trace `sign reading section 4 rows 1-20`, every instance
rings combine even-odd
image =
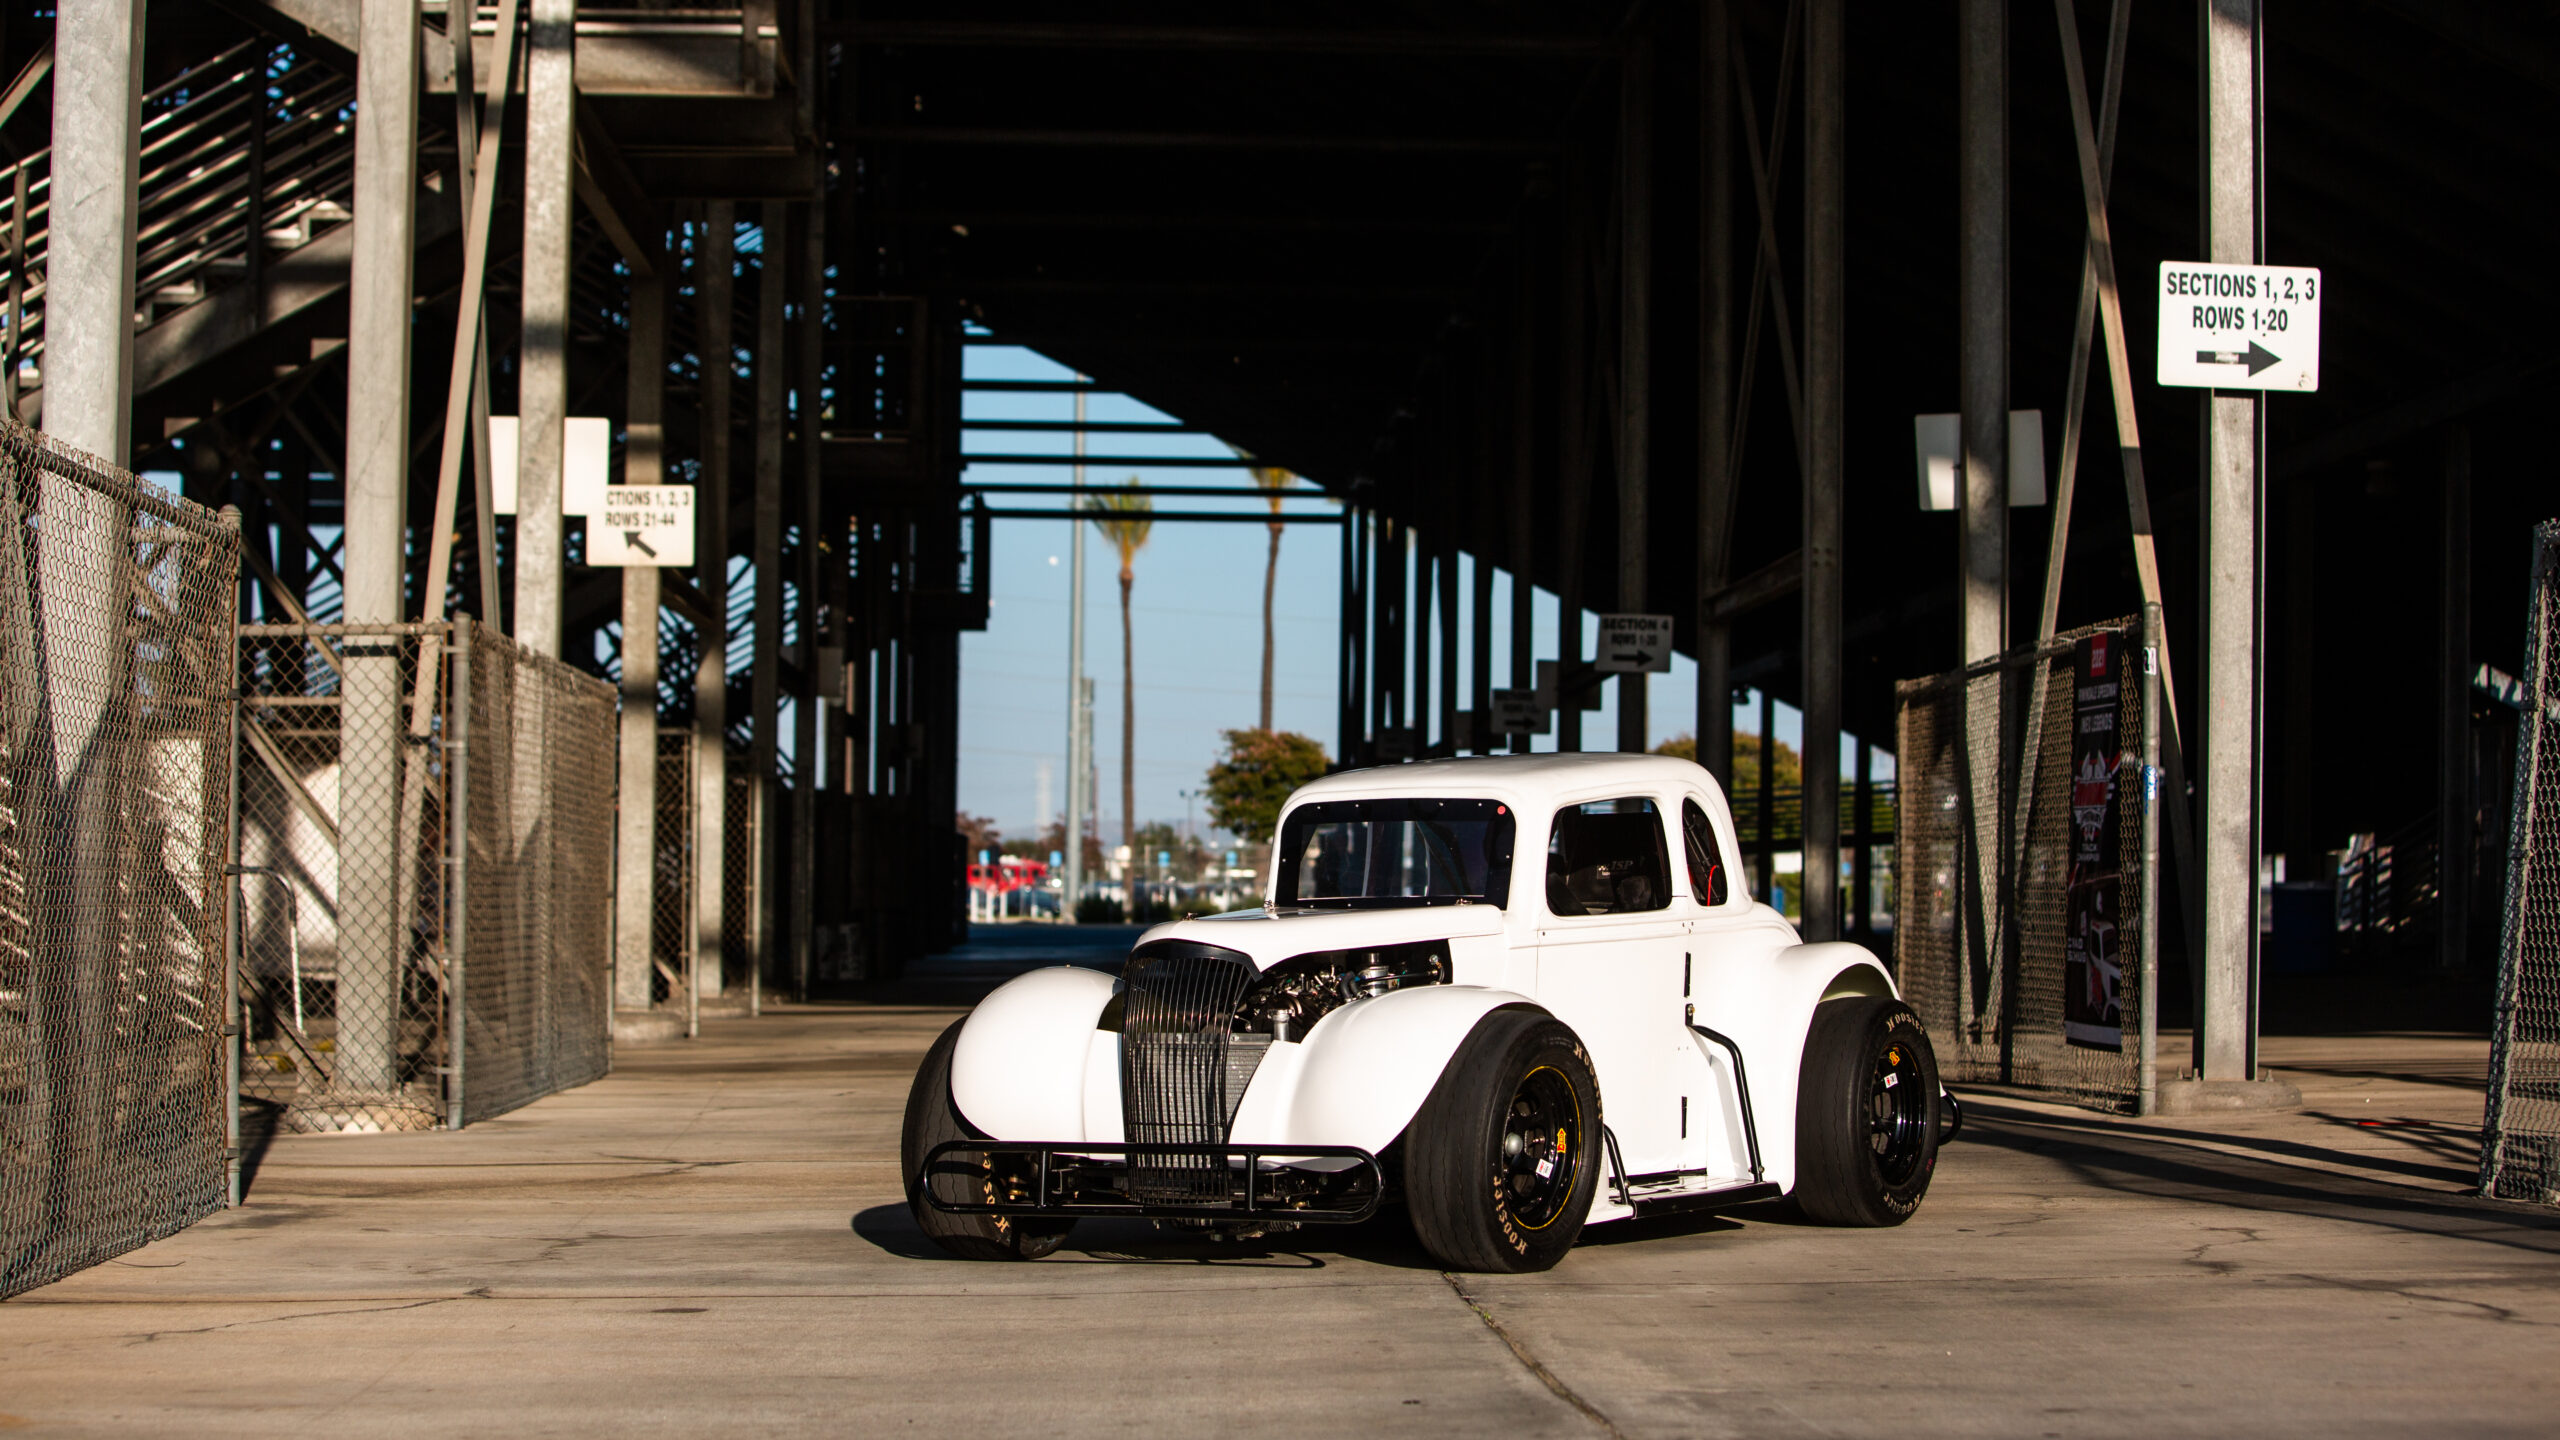
[[[2160,267],[2157,383],[2163,386],[2311,392],[2318,389],[2322,274],[2317,268],[2163,262]]]

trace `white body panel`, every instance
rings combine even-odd
[[[1896,993],[1881,964],[1855,944],[1804,944],[1781,915],[1735,890],[1721,905],[1694,893],[1682,848],[1681,805],[1694,803],[1709,822],[1721,857],[1739,853],[1728,805],[1707,772],[1686,762],[1651,756],[1553,755],[1415,764],[1334,775],[1298,791],[1285,811],[1323,800],[1454,796],[1500,800],[1516,814],[1514,879],[1507,903],[1325,911],[1265,909],[1153,927],[1139,944],[1175,939],[1234,950],[1262,971],[1308,953],[1445,940],[1452,983],[1414,986],[1340,1005],[1298,1040],[1271,1042],[1233,1115],[1233,1142],[1348,1145],[1379,1152],[1403,1133],[1459,1046],[1486,1014],[1507,1004],[1541,1008],[1573,1027],[1594,1059],[1604,1114],[1631,1175],[1681,1174],[1684,1189],[1746,1183],[1752,1178],[1732,1057],[1692,1031],[1691,1020],[1723,1033],[1743,1050],[1766,1180],[1791,1190],[1795,1176],[1795,1106],[1802,1049],[1815,1005],[1834,995]],[[1116,1142],[1123,1140],[1118,1031],[1097,1028],[1117,983],[1097,971],[1062,968],[1024,974],[983,1000],[964,1027],[953,1058],[952,1099],[973,1126],[999,1140]],[[1665,827],[1673,881],[1666,905],[1634,913],[1560,916],[1549,910],[1542,861],[1555,815],[1585,801],[1652,799]],[[1603,1187],[1592,1222],[1625,1216]]]

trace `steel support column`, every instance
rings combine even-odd
[[[49,235],[44,278],[43,429],[60,439],[122,467],[129,461],[144,0],[93,0],[61,9],[55,41]]]
[[[2468,923],[2471,907],[2474,809],[2470,751],[2471,658],[2470,654],[2471,506],[2471,439],[2468,424],[2456,421],[2446,435],[2442,504],[2442,676],[2440,693],[2438,886],[2440,901],[2439,963],[2450,970],[2467,966],[2469,957]]]
[[[565,549],[562,505],[568,389],[567,354],[576,141],[574,63],[576,0],[535,0],[531,8],[525,113],[521,357],[519,371],[519,460],[514,589],[516,640],[538,654],[555,657],[560,653]]]
[[[2252,1080],[2257,920],[2258,491],[2259,396],[2215,391],[2202,396],[2206,661],[2202,722],[2201,831],[2204,984],[2201,1047],[2206,1081]],[[2257,0],[2202,0],[2205,257],[2212,263],[2249,264],[2258,262],[2256,91]]]
[[[1844,0],[1809,0],[1806,13],[1805,417],[1807,470],[1803,490],[1802,677],[1804,701],[1802,763],[1803,897],[1799,930],[1808,942],[1839,937],[1839,742],[1842,720],[1842,503],[1845,427],[1845,107]]]
[[[1641,39],[1629,47],[1622,62],[1619,125],[1620,275],[1619,298],[1619,371],[1616,462],[1618,524],[1619,610],[1631,614],[1649,609],[1648,595],[1651,317],[1653,46]],[[1639,672],[1621,678],[1617,711],[1617,750],[1638,753],[1647,749],[1647,674]]]
[[[695,248],[696,334],[700,354],[696,580],[713,613],[700,628],[700,659],[695,678],[695,973],[699,995],[720,996],[724,988],[727,821],[726,672],[733,354],[732,323],[735,213],[729,201],[706,204]]]
[[[1727,0],[1707,0],[1702,9],[1699,65],[1698,320],[1698,507],[1696,549],[1696,758],[1729,793],[1733,777],[1731,625],[1712,614],[1714,598],[1730,580],[1734,486],[1730,458],[1734,414],[1732,194],[1733,105],[1730,13]]]
[[[344,517],[344,618],[351,623],[399,622],[403,611],[418,132],[419,16],[415,0],[369,0],[360,13],[355,172],[355,251],[351,261]],[[348,1092],[385,1093],[397,1088],[398,978],[402,962],[396,862],[386,838],[398,832],[400,789],[398,715],[401,685],[397,653],[350,656],[343,685],[339,824],[342,833],[372,840],[339,856],[339,982],[336,1086]],[[67,312],[55,307],[49,327],[57,336],[74,327]],[[85,249],[56,228],[56,254]],[[129,301],[114,317],[116,333],[131,332]],[[77,88],[66,55],[57,93]],[[56,191],[72,188],[57,168]],[[132,241],[115,242],[129,255]]]
[[[755,390],[753,534],[752,776],[763,801],[755,851],[751,950],[756,974],[769,986],[786,977],[777,969],[775,863],[779,850],[774,822],[783,817],[778,794],[782,583],[781,552],[784,419],[787,389],[785,322],[789,267],[790,205],[766,201],[761,210],[761,254],[758,279],[758,322],[751,363]]]
[[[660,574],[655,567],[630,566],[621,570],[621,693],[617,838],[615,1008],[642,1011],[652,1004],[654,959],[654,896],[656,872],[657,735]],[[662,417],[665,369],[667,276],[662,272],[632,279],[628,342],[624,483],[653,486],[662,482]]]
[[[819,746],[820,666],[818,625],[821,566],[821,498],[820,371],[822,367],[824,282],[824,206],[814,202],[800,206],[801,225],[793,265],[798,313],[794,336],[794,427],[797,437],[798,479],[795,508],[800,529],[797,622],[799,672],[794,719],[795,763],[791,798],[790,899],[786,962],[795,996],[807,999],[814,964],[817,830],[816,797],[824,768]]]
[[[1530,251],[1535,221],[1522,225],[1523,253],[1519,256],[1512,340],[1511,473],[1507,501],[1509,530],[1507,551],[1510,580],[1509,689],[1530,690],[1535,684],[1534,609],[1538,315],[1539,272]],[[1513,753],[1529,753],[1533,742],[1529,733],[1517,732],[1505,737]]]
[[[1961,0],[1958,12],[1958,164],[1960,476],[1960,661],[1967,663],[2000,654],[2006,643],[2008,333],[2008,93],[2006,0]],[[2005,682],[1981,698],[1968,687],[1964,733],[1969,862],[1962,881],[1967,891],[1964,949],[1975,968],[2005,964],[2008,848],[2002,819],[2008,814]]]

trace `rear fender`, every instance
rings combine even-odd
[[[1271,1044],[1238,1110],[1232,1132],[1235,1143],[1291,1143],[1350,1145],[1376,1153],[1400,1136],[1431,1092],[1459,1046],[1487,1014],[1506,1006],[1535,1004],[1517,992],[1468,986],[1433,985],[1400,990],[1343,1006],[1324,1017],[1301,1042]]]
[[[1796,1178],[1796,1110],[1804,1044],[1816,1006],[1826,999],[1849,995],[1898,996],[1892,982],[1877,959],[1860,945],[1839,942],[1788,945],[1772,953],[1765,963],[1702,968],[1696,1003],[1696,1022],[1720,1030],[1735,1041],[1744,1055],[1767,1180],[1791,1192]],[[1710,1054],[1721,1061],[1721,1050],[1709,1045]]]
[[[1113,1135],[1088,1135],[1086,1091],[1096,1049],[1115,1062],[1117,1035],[1095,1028],[1116,984],[1111,975],[1095,970],[1062,966],[1028,972],[995,989],[969,1014],[952,1056],[951,1095],[960,1114],[982,1134],[999,1139],[1034,1140],[1117,1139],[1116,1082],[1113,1087]]]

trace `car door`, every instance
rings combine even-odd
[[[1679,795],[1676,830],[1684,885],[1679,906],[1689,918],[1682,951],[1680,1022],[1670,1040],[1671,1056],[1666,1068],[1666,1084],[1680,1096],[1684,1116],[1680,1169],[1704,1172],[1719,1182],[1749,1179],[1749,1152],[1742,1135],[1739,1087],[1731,1054],[1693,1029],[1693,1022],[1715,1030],[1725,1023],[1706,996],[1715,989],[1716,965],[1732,963],[1717,942],[1748,906],[1737,904],[1734,884],[1723,862],[1725,848],[1699,796]]]
[[[1620,796],[1560,807],[1550,823],[1537,957],[1537,999],[1582,1037],[1597,1070],[1604,1116],[1631,1176],[1683,1169],[1679,1097],[1670,1084],[1680,1021],[1683,947],[1691,920],[1673,885],[1665,808],[1653,797]]]

